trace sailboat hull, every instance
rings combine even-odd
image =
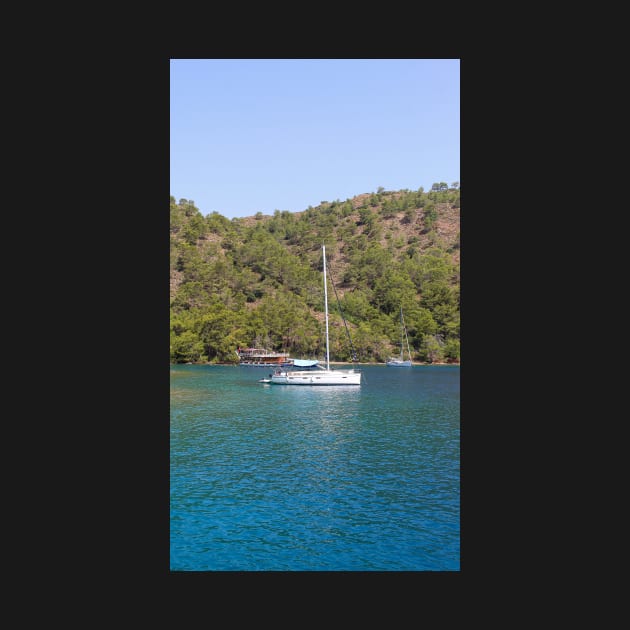
[[[361,385],[361,372],[353,370],[332,370],[298,371],[292,371],[282,371],[271,375],[271,383],[278,384],[305,386],[338,385]]]
[[[386,362],[387,367],[412,367],[412,362],[409,360],[398,360],[394,359]]]

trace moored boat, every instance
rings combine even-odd
[[[328,302],[325,246],[322,244],[323,273],[324,305],[326,332],[326,363],[324,368],[317,361],[299,362],[313,364],[301,366],[307,369],[294,370],[288,369],[276,369],[270,376],[271,383],[275,384],[305,386],[361,385],[361,372],[354,369],[332,369],[330,366],[328,308]]]
[[[267,367],[288,367],[292,366],[294,361],[289,355],[289,353],[281,352],[277,352],[261,348],[239,348],[236,351],[239,358],[239,364],[244,366]]]
[[[402,305],[400,306],[400,318],[401,336],[400,353],[400,357],[390,357],[386,362],[387,367],[412,367],[412,360],[406,327],[403,316]],[[404,340],[406,340],[406,344],[408,356],[408,359],[404,359]]]

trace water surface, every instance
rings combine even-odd
[[[257,383],[258,379],[268,376],[269,367],[171,365],[170,494],[170,568],[174,571],[458,571],[460,567],[460,368],[455,366],[415,366],[406,369],[364,365],[362,386],[303,387]]]

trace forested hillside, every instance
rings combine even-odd
[[[329,332],[331,361],[350,361],[352,356],[340,309],[346,321],[359,362],[383,362],[400,351],[400,309],[402,305],[414,362],[460,362],[460,184],[434,184],[430,190],[376,191],[341,201],[323,202],[302,212],[275,211],[273,216],[259,213],[252,217],[229,220],[216,212],[204,217],[191,200],[170,198],[170,304],[171,314],[170,359],[172,363],[192,362],[237,363],[236,347],[254,346],[289,352],[293,358],[325,358],[324,306],[321,247],[324,243],[329,270]]]

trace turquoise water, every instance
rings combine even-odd
[[[362,386],[300,387],[257,383],[269,374],[269,367],[171,366],[170,491],[170,570],[175,571],[459,571],[460,560],[460,368],[455,366],[416,366],[409,368],[362,366]]]

